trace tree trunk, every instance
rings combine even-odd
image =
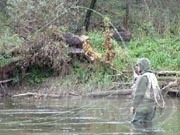
[[[128,30],[129,24],[129,15],[130,1],[128,0],[126,0],[126,14],[124,20],[124,25],[126,29],[127,30]]]
[[[0,0],[0,11],[2,11],[5,15],[6,13],[6,8],[7,0]]]
[[[92,12],[93,11],[89,9],[94,9],[95,5],[97,0],[92,0],[90,6],[88,11],[87,9],[87,11],[84,23],[85,29],[87,31],[88,31],[90,20],[91,14]]]

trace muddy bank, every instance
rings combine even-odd
[[[132,81],[130,81],[132,80],[123,82],[123,81],[114,82],[98,83],[88,82],[90,83],[80,83],[76,77],[70,75],[64,78],[60,77],[51,77],[44,79],[42,83],[30,85],[31,84],[23,83],[22,85],[7,87],[1,85],[1,89],[2,97],[1,95],[2,98],[4,93],[4,97],[27,97],[44,98],[48,98],[48,97],[52,98],[73,97],[106,97],[126,95],[131,95],[132,89],[131,91]],[[160,86],[160,87],[165,95],[168,94],[172,94],[176,96],[178,96],[180,92],[180,86],[179,88],[180,81],[179,77],[175,76],[167,77],[161,76],[159,75],[163,73],[159,73],[158,79]]]
[[[89,97],[103,97],[110,96],[127,95],[131,94],[130,85],[132,84],[128,83],[123,83],[117,82],[102,84],[101,83],[97,84],[79,84],[76,82],[71,80],[70,82],[59,77],[50,77],[52,78],[47,78],[47,79],[42,82],[44,83],[34,85],[24,84],[20,86],[12,87],[6,89],[6,93],[7,92],[9,96],[14,97],[37,97],[35,98],[46,97],[58,98],[67,97],[76,97],[74,96],[84,97],[88,96]]]

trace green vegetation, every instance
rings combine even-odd
[[[156,70],[180,70],[180,53],[179,55],[180,47],[179,45],[180,39],[176,38],[177,37],[161,38],[154,38],[145,37],[144,39],[140,40],[134,40],[130,42],[128,48],[129,48],[131,57],[136,58],[142,57],[146,57],[150,59],[153,67]]]
[[[125,25],[123,20],[128,16],[128,21],[129,30],[132,32],[133,37],[131,41],[125,43],[125,47],[119,42],[112,40],[112,42],[116,55],[112,62],[113,68],[107,65],[103,64],[105,57],[106,51],[104,43],[106,33],[102,24],[103,20],[107,19],[95,13],[92,14],[90,27],[91,29],[86,33],[90,38],[90,43],[95,51],[103,55],[102,56],[101,60],[96,62],[84,62],[78,60],[68,67],[68,63],[71,59],[67,54],[68,50],[63,42],[59,42],[59,36],[63,31],[75,33],[79,28],[81,29],[86,12],[84,9],[76,8],[68,8],[70,7],[76,4],[76,3],[65,1],[61,3],[58,1],[46,1],[42,0],[34,2],[31,0],[19,1],[11,0],[7,0],[7,4],[5,12],[0,11],[0,68],[10,63],[18,61],[24,58],[25,54],[25,47],[32,46],[32,51],[34,51],[33,58],[34,61],[27,64],[31,64],[30,75],[26,76],[29,83],[38,83],[42,82],[44,77],[52,76],[52,70],[59,73],[53,73],[53,75],[58,75],[64,77],[70,74],[81,83],[107,83],[118,80],[111,76],[122,72],[122,70],[130,70],[137,59],[141,57],[146,57],[150,59],[154,70],[180,70],[180,44],[179,21],[180,15],[178,7],[175,0],[168,2],[152,0],[151,2],[147,1],[132,2],[130,6],[131,10],[127,16],[126,9],[126,1],[120,2],[116,0],[112,1],[107,1],[101,0],[96,3],[96,11],[109,17],[107,22],[111,21],[117,29],[124,24]],[[89,6],[90,1],[86,2],[80,2],[80,6]],[[21,55],[13,54],[16,49]],[[42,68],[42,72],[47,72],[47,74],[43,75],[39,68]],[[50,26],[55,29],[49,30]],[[22,65],[27,63],[21,61]],[[65,12],[67,14],[60,14]],[[39,52],[35,52],[39,49]]]

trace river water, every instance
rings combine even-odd
[[[144,129],[137,130],[131,125],[130,121],[132,116],[129,112],[130,103],[130,99],[125,97],[99,98],[95,99],[89,98],[80,98],[75,98],[51,99],[16,98],[0,99],[0,135],[86,135],[90,135],[94,134],[101,135],[134,135],[138,134],[167,135],[180,135],[180,98],[174,98],[166,97],[166,107],[163,111],[157,110],[155,119],[153,121],[152,130],[148,130]]]

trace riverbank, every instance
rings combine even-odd
[[[95,98],[100,97],[111,97],[126,96],[130,97],[132,90],[131,91],[132,81],[127,81],[108,82],[104,83],[101,82],[97,83],[81,83],[77,80],[71,76],[67,76],[67,78],[57,77],[52,77],[46,78],[39,84],[33,84],[24,83],[21,85],[17,85],[14,87],[10,87],[5,90],[8,94],[9,96],[18,98],[19,97],[24,97],[45,98],[54,98],[73,97],[91,97]],[[180,79],[178,75],[179,72],[171,71],[163,71],[159,72],[155,72],[156,75],[158,79],[160,87],[165,95],[170,94],[176,96],[178,96],[180,92]]]
[[[32,85],[28,84],[24,84],[20,86],[12,87],[8,88],[7,91],[10,96],[17,97],[49,97],[53,98],[72,97],[76,96],[83,97],[97,97],[112,96],[117,95],[115,96],[122,95],[129,95],[131,92],[130,87],[130,83],[125,83],[115,82],[111,83],[87,84],[77,84],[77,82],[73,81],[69,81],[65,80],[60,77],[49,77],[51,78],[47,78],[40,84]]]

